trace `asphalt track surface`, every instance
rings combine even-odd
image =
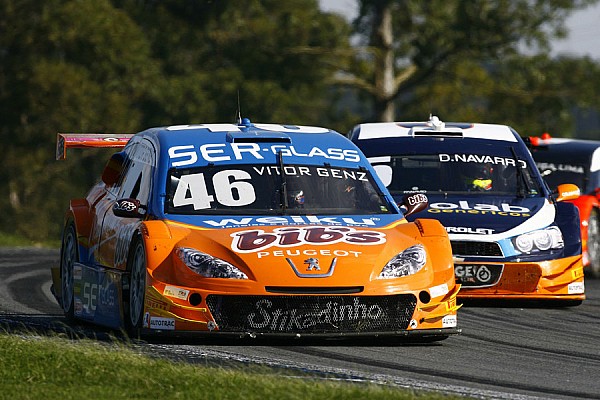
[[[461,334],[433,344],[409,344],[389,339],[301,340],[220,339],[206,338],[137,341],[133,343],[147,353],[200,364],[213,364],[238,367],[255,364],[285,369],[291,375],[316,374],[324,379],[341,379],[370,382],[486,399],[600,399],[600,280],[587,279],[586,284],[587,299],[580,306],[567,308],[534,307],[521,305],[512,307],[464,306],[459,312],[458,320]],[[86,325],[67,327],[60,309],[50,294],[50,266],[58,263],[58,252],[50,250],[0,248],[0,327],[10,332],[28,331],[74,333],[72,337],[90,337],[99,340],[113,340],[117,333]]]

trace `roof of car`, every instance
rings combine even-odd
[[[536,161],[550,162],[575,163],[583,164],[592,171],[600,170],[600,141],[564,138],[551,138],[547,136],[540,137],[531,137],[526,141]]]
[[[154,128],[141,132],[140,136],[151,137],[157,141],[161,160],[169,160],[166,167],[191,166],[200,166],[214,164],[261,164],[278,162],[277,158],[280,151],[283,157],[283,163],[306,164],[319,164],[330,163],[340,167],[350,167],[367,166],[368,162],[355,145],[343,135],[327,128],[311,126],[252,123],[248,120],[244,120],[239,124],[212,124],[178,125]]]
[[[392,138],[409,138],[429,136],[438,137],[448,136],[514,142],[518,141],[516,132],[507,125],[472,123],[443,122],[433,115],[428,122],[400,122],[378,123],[365,123],[356,126],[351,133],[351,139],[356,140]]]
[[[549,151],[559,151],[562,153],[573,155],[587,154],[591,154],[598,148],[600,148],[600,141],[578,139],[566,138],[548,138],[530,137],[528,143],[532,149],[539,149],[541,150],[546,149]]]

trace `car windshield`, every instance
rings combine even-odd
[[[392,208],[377,187],[369,171],[363,168],[358,169],[342,168],[328,166],[294,165],[279,165],[236,165],[212,166],[184,169],[172,169],[169,174],[167,187],[166,212],[174,214],[186,214],[291,215],[319,214],[324,215],[388,214]]]
[[[536,162],[537,165],[543,177],[550,188],[554,188],[561,184],[567,183],[571,183],[576,185],[584,191],[586,191],[586,172],[583,164],[571,163]]]
[[[467,152],[463,153],[452,153],[417,155],[399,155],[388,157],[377,157],[387,161],[374,163],[375,168],[378,174],[393,195],[418,192],[425,193],[474,193],[486,195],[515,195],[519,197],[529,197],[541,195],[542,191],[533,175],[534,171],[526,162],[513,156],[509,152],[504,156]]]

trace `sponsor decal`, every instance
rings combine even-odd
[[[104,278],[103,284],[99,287],[98,294],[98,301],[100,306],[105,307],[115,307],[117,303],[116,301],[117,295],[117,291],[116,282],[111,279],[109,275]]]
[[[409,328],[414,329],[415,329],[418,327],[418,323],[417,320],[413,319],[412,318],[409,324]]]
[[[491,286],[497,283],[501,276],[502,275],[503,265],[498,265],[492,264],[488,265],[472,264],[455,264],[455,275],[458,281],[465,287],[484,287]]]
[[[328,301],[323,308],[319,310],[306,312],[296,309],[273,308],[273,303],[267,299],[262,299],[256,302],[255,307],[257,311],[248,315],[247,319],[249,326],[255,329],[263,329],[269,327],[270,330],[282,332],[304,330],[314,326],[323,324],[334,325],[348,321],[366,320],[364,319],[377,320],[386,316],[382,308],[377,304],[369,305],[363,304],[358,297],[354,297],[352,304],[341,305],[335,301]]]
[[[562,195],[563,197],[572,196],[579,196],[580,194],[580,190],[573,190],[575,191],[563,192]]]
[[[483,228],[461,227],[453,227],[445,226],[446,230],[448,233],[475,234],[484,235],[488,234],[492,234],[495,230],[493,229]]]
[[[175,330],[175,320],[171,318],[156,317],[150,316],[149,327],[150,329],[163,330]]]
[[[73,279],[76,280],[81,280],[83,276],[83,270],[81,265],[75,264],[73,266]]]
[[[538,162],[536,164],[539,169],[543,171],[549,170],[554,172],[555,171],[561,171],[574,173],[579,174],[585,174],[584,167],[580,165],[558,164],[552,163]]]
[[[136,203],[127,199],[124,199],[117,201],[114,206],[114,210],[117,211],[131,212],[135,210],[139,206]]]
[[[447,294],[449,291],[448,285],[445,282],[444,284],[438,285],[430,288],[429,291],[431,297],[434,298]]]
[[[77,316],[81,316],[83,312],[83,305],[80,299],[79,298],[75,298],[74,301],[74,314]]]
[[[457,316],[455,315],[448,315],[442,318],[442,327],[445,328],[456,327],[457,325]]]
[[[147,308],[151,309],[168,311],[171,307],[166,303],[162,301],[151,298],[146,298],[145,300],[145,304]]]
[[[264,251],[257,252],[258,259],[272,256],[273,257],[315,256],[319,256],[352,257],[359,257],[363,252],[334,249],[335,250],[328,249],[288,249],[284,250]]]
[[[568,285],[568,294],[583,294],[585,291],[584,282],[573,282]]]
[[[144,314],[143,323],[143,327],[148,328],[150,328],[150,314],[151,313],[147,312]]]
[[[189,294],[189,290],[177,287],[176,286],[166,285],[163,292],[163,295],[170,297],[179,298],[177,299],[185,300],[187,299]]]
[[[168,149],[168,153],[174,167],[193,165],[200,159],[210,162],[225,162],[235,160],[246,160],[250,162],[257,160],[263,160],[265,153],[277,154],[280,150],[283,157],[297,157],[310,158],[317,157],[332,160],[342,160],[350,162],[356,162],[360,161],[360,156],[358,151],[354,149],[328,148],[323,148],[315,146],[301,151],[292,145],[273,145],[261,147],[259,143],[209,143],[197,147],[191,144],[187,145],[174,146]]]
[[[96,310],[97,304],[98,289],[99,285],[94,283],[92,284],[86,281],[83,285],[83,308],[86,313],[92,313]]]
[[[204,224],[217,228],[223,228],[249,226],[289,225],[304,225],[308,224],[319,225],[329,225],[340,226],[344,225],[361,226],[375,226],[379,218],[366,218],[358,219],[351,217],[329,217],[305,216],[293,215],[295,216],[276,217],[278,216],[259,217],[224,218],[217,220],[202,220]]]
[[[292,247],[306,245],[327,245],[337,243],[344,243],[356,245],[378,245],[386,242],[386,236],[383,232],[363,230],[359,230],[349,227],[331,227],[309,226],[307,227],[289,227],[274,229],[274,232],[266,232],[262,230],[253,230],[239,231],[229,235],[233,238],[232,245],[232,249],[237,252],[247,253],[265,250],[273,246],[282,247]]]
[[[499,206],[491,204],[481,203],[471,204],[466,201],[462,200],[457,203],[445,202],[432,203],[427,211],[429,213],[454,213],[471,214],[508,216],[523,217],[527,217],[531,216],[529,208],[502,203]]]
[[[491,164],[495,165],[512,166],[516,166],[516,160],[513,158],[486,155],[468,154],[439,154],[439,162],[451,162],[474,163]],[[526,168],[527,165],[525,161],[521,160],[517,160],[521,168]]]

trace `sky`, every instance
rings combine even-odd
[[[600,3],[595,5],[574,13],[566,20],[566,26],[569,32],[566,40],[555,41],[552,46],[554,55],[588,56],[600,61]],[[332,12],[336,12],[345,16],[349,19],[353,18],[357,12],[357,0],[319,0],[322,10]]]

